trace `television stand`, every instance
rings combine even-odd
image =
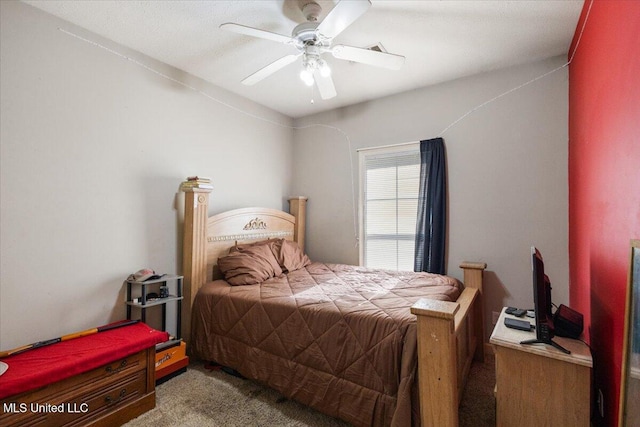
[[[524,345],[535,344],[547,344],[552,346],[565,353],[566,354],[571,354],[571,352],[554,341],[552,339],[546,340],[531,339],[529,340],[520,341],[520,344]]]
[[[572,352],[567,354],[548,345],[522,345],[521,342],[535,338],[535,332],[509,328],[503,323],[506,317],[517,317],[505,314],[504,308],[489,339],[495,350],[496,376],[496,426],[590,426],[592,388],[591,383],[593,361],[589,348],[584,342],[559,336],[553,337],[554,341]]]

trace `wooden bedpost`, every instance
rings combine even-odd
[[[456,348],[454,329],[454,317],[460,306],[456,303],[425,299],[421,299],[411,307],[411,312],[417,315],[418,357],[418,380],[420,400],[421,425],[427,427],[458,427],[458,405],[459,399]]]
[[[478,290],[479,296],[479,303],[475,305],[474,314],[473,312],[474,319],[475,335],[477,340],[479,340],[476,347],[474,359],[480,361],[484,361],[484,317],[483,272],[487,268],[487,263],[473,262],[464,262],[459,265],[464,270],[464,282],[465,288],[473,288]]]
[[[296,218],[294,229],[294,240],[303,251],[305,250],[305,238],[306,216],[306,205],[308,198],[301,196],[299,197],[295,197],[289,198],[290,209],[289,210],[292,215]]]
[[[183,249],[183,274],[184,278],[183,289],[183,302],[181,312],[181,337],[189,346],[191,337],[191,312],[194,298],[198,290],[206,281],[206,229],[208,214],[208,198],[212,188],[201,188],[186,180],[181,186],[181,191],[185,192],[185,203]]]
[[[421,426],[449,426],[454,427],[458,425],[458,408],[468,373],[473,359],[480,361],[484,360],[484,342],[482,286],[483,271],[486,267],[485,263],[464,262],[460,266],[464,271],[464,290],[455,302],[448,302],[426,299],[421,299],[411,307],[411,312],[417,316],[418,379],[421,416]]]

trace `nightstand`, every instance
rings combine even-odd
[[[146,309],[156,306],[161,306],[162,310],[162,330],[166,332],[166,304],[172,301],[176,301],[177,307],[177,312],[176,319],[177,329],[176,338],[180,340],[181,320],[182,284],[183,276],[171,275],[165,275],[158,279],[150,280],[139,282],[132,280],[126,280],[127,286],[127,295],[126,299],[127,309],[127,319],[131,319],[132,311],[132,306],[141,310],[141,321],[146,322]],[[157,295],[161,294],[160,287],[167,286],[171,282],[176,282],[176,293],[163,298],[147,298],[152,288]],[[141,290],[141,297],[134,299],[132,297],[132,286],[139,286]]]
[[[166,332],[167,304],[174,301],[176,305],[176,336],[171,338],[167,341],[156,345],[156,359],[155,363],[156,383],[162,382],[176,375],[186,371],[189,359],[186,355],[185,343],[181,339],[181,313],[183,276],[171,275],[164,275],[160,278],[141,282],[126,279],[127,289],[126,293],[127,319],[132,319],[132,308],[140,309],[140,319],[146,323],[146,310],[155,307],[162,307],[162,330]],[[141,295],[133,299],[132,287],[141,289],[136,293]],[[149,298],[150,293],[155,293],[159,297]],[[163,288],[167,292],[167,296],[161,297]],[[175,294],[168,293],[167,289],[175,289]]]
[[[507,328],[504,324],[505,317],[517,317],[506,314],[504,307],[489,341],[495,348],[496,378],[496,418],[498,426],[589,426],[591,407],[591,379],[593,362],[589,347],[581,341],[560,337],[552,338],[559,344],[569,350],[572,354],[566,354],[547,344],[521,345],[521,341],[535,338],[535,331],[530,332]],[[534,324],[533,319],[523,318]]]

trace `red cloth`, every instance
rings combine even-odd
[[[168,333],[156,330],[140,322],[135,324],[101,332],[91,335],[62,342],[28,351],[1,359],[10,367],[0,378],[0,399],[38,388],[91,370],[119,359],[136,353],[168,339]]]

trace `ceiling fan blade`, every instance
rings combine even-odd
[[[252,85],[260,81],[291,63],[295,61],[301,54],[295,55],[288,55],[281,58],[277,60],[266,66],[242,80],[242,84],[247,85]]]
[[[241,34],[273,41],[286,44],[295,44],[296,40],[289,36],[279,34],[263,30],[234,23],[225,23],[220,25],[220,28],[226,30]]]
[[[368,10],[371,5],[370,0],[343,0],[336,4],[334,8],[330,11],[323,21],[317,26],[317,32],[327,38],[331,39],[335,37],[355,21]]]
[[[322,76],[319,70],[315,70],[313,74],[319,92],[322,99],[331,99],[337,95],[333,81],[330,75],[326,76]]]
[[[342,45],[336,45],[331,50],[333,56],[340,59],[352,61],[385,68],[396,70],[400,69],[404,63],[405,57],[400,55],[393,54],[355,47]]]

